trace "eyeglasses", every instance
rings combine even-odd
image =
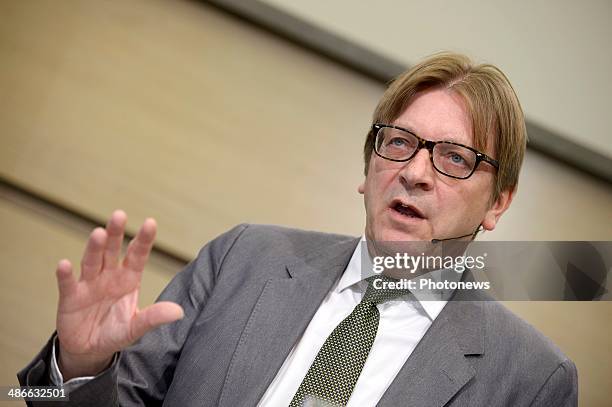
[[[406,129],[392,125],[374,124],[372,130],[376,134],[375,143],[375,153],[379,156],[390,161],[405,162],[413,158],[421,148],[426,148],[430,154],[430,159],[435,170],[444,175],[459,179],[467,179],[472,175],[481,161],[487,162],[498,170],[499,166],[498,161],[468,146],[450,141],[431,141],[423,139]]]

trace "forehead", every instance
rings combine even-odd
[[[459,95],[449,89],[432,89],[419,92],[414,96],[409,104],[396,119],[393,124],[410,130],[422,138],[435,141],[444,140],[457,142],[471,146],[473,145],[473,137],[472,122],[464,101]]]

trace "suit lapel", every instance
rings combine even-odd
[[[246,325],[232,359],[219,401],[219,406],[256,405],[273,379],[292,348],[304,331],[322,301],[345,269],[359,239],[338,244],[322,252],[317,252],[313,257],[287,266],[287,278],[274,278],[267,281]]]
[[[389,406],[408,405],[412,407],[425,406],[444,406],[476,374],[466,356],[484,354],[484,305],[483,298],[478,298],[479,301],[469,301],[478,299],[458,291],[452,300],[448,302],[443,310],[426,333],[379,402],[378,406]],[[471,276],[467,275],[466,280],[470,280]]]

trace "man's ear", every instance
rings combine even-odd
[[[516,187],[508,189],[501,192],[499,196],[492,204],[485,214],[482,223],[483,228],[489,231],[493,231],[496,225],[503,213],[507,210],[511,203],[516,192]]]
[[[364,182],[363,182],[358,186],[357,190],[359,194],[364,194],[365,190],[365,179]]]

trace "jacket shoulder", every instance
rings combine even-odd
[[[249,224],[245,223],[237,226],[227,233],[234,234],[238,231],[239,237],[234,244],[234,250],[244,251],[243,250],[271,251],[279,253],[284,253],[288,255],[296,255],[299,257],[310,252],[316,253],[318,251],[341,244],[354,241],[358,238],[352,236],[298,229],[275,225],[257,224]]]

